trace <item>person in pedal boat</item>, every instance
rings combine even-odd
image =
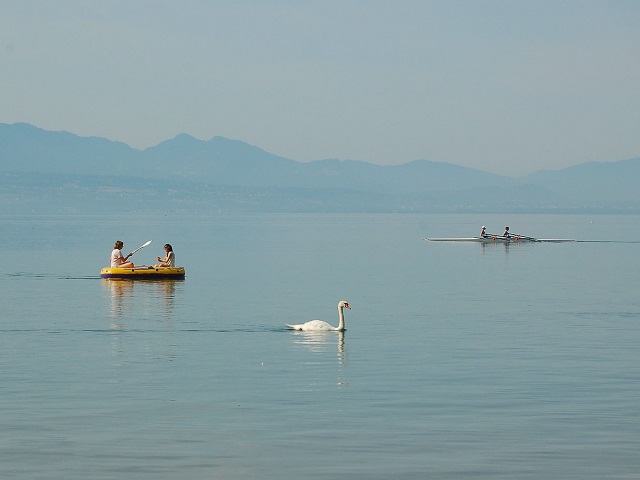
[[[485,238],[489,236],[486,233],[486,226],[482,226],[481,230],[480,235],[481,238]]]
[[[122,241],[119,240],[115,242],[114,248],[111,254],[110,260],[110,264],[112,268],[133,268],[134,266],[133,262],[127,261],[131,254],[131,253],[124,257],[121,251],[124,245]]]
[[[155,265],[155,268],[166,267],[175,267],[175,255],[172,248],[171,244],[165,244],[164,249],[166,253],[166,257],[162,258],[157,256],[157,260],[161,263]]]
[[[507,226],[506,225],[505,230],[502,236],[507,238],[510,237],[509,227]]]

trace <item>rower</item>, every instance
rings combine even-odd
[[[488,235],[486,233],[486,226],[482,226],[480,234],[481,239],[482,238],[486,238]]]
[[[508,238],[510,237],[509,228],[507,225],[505,228],[505,230],[502,236]]]

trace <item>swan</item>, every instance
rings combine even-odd
[[[343,310],[344,308],[351,309],[347,301],[341,300],[338,304],[339,322],[338,326],[335,327],[325,321],[317,320],[312,320],[302,324],[291,325],[287,324],[288,327],[294,330],[311,331],[342,331],[346,330]]]

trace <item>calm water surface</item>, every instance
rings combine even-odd
[[[452,479],[589,479],[640,478],[640,298],[640,218],[635,216],[315,215],[123,217],[60,216],[2,217],[0,225],[5,254],[0,283],[3,299],[0,315],[0,478],[5,479],[245,479],[249,478]],[[117,238],[125,242],[125,253],[152,239],[153,243],[133,256],[135,263],[152,264],[166,242],[173,243],[178,263],[188,269],[185,281],[141,282],[102,280],[98,277]],[[508,223],[513,232],[544,238],[572,238],[595,241],[555,244],[490,245],[425,242],[424,237],[474,236],[483,223],[498,232]],[[342,298],[350,302],[345,333],[312,334],[287,331],[283,325],[318,318],[337,324],[337,303]]]

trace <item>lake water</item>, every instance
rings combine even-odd
[[[640,479],[640,243],[639,216],[491,215],[258,215],[201,217],[124,215],[110,218],[66,216],[0,217],[5,262],[0,278],[3,301],[0,313],[0,478],[7,479],[389,479]],[[98,277],[117,238],[125,241],[125,254],[152,238],[153,243],[133,256],[135,263],[153,264],[166,242],[173,243],[178,264],[188,269],[185,281],[145,282],[102,280]],[[508,223],[513,232],[543,238],[573,238],[593,242],[498,245],[427,242],[424,237],[473,237],[483,223],[497,233]],[[349,300],[345,333],[309,334],[287,331],[283,325],[318,318],[337,324],[338,300]]]

